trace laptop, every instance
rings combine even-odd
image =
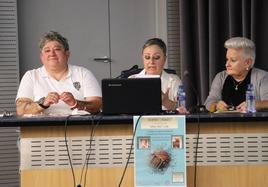
[[[132,78],[130,79],[102,79],[102,92],[103,110],[103,114],[109,114],[113,115],[118,114],[143,115],[160,114],[162,109],[161,90],[161,78]]]

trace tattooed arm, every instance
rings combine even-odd
[[[84,110],[90,112],[98,112],[100,109],[102,105],[102,98],[97,96],[87,97],[84,101],[75,99],[71,92],[64,92],[60,95],[60,99],[66,103],[68,105],[69,105],[71,109],[75,109],[76,108],[79,110]]]
[[[36,114],[43,113],[41,112],[45,109],[43,108],[39,105],[39,104],[28,98],[21,98],[17,99],[16,103],[16,107],[17,115],[20,116],[21,116],[25,114]]]
[[[85,101],[77,100],[76,101],[75,105],[71,108],[73,109],[77,108],[79,110],[85,110],[89,112],[99,112],[101,107],[102,107],[102,98],[100,97],[87,97]]]
[[[21,116],[25,114],[38,114],[42,113],[45,109],[49,107],[50,105],[58,103],[60,98],[59,94],[55,92],[49,92],[47,96],[42,98],[37,102],[36,102],[29,98],[18,98],[16,102],[16,105],[17,115]]]

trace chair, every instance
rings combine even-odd
[[[127,78],[132,75],[135,74],[136,74],[140,73],[143,69],[144,68],[139,68],[138,65],[134,65],[134,66],[127,70],[125,70],[121,71],[121,74],[116,78]],[[167,73],[172,74],[176,74],[176,70],[170,69],[164,69]]]

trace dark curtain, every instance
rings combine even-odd
[[[255,43],[256,47],[256,59],[255,66],[268,71],[268,63],[266,62],[268,58],[268,0],[179,0],[180,12],[180,40],[181,70],[182,68],[181,77],[185,86],[187,97],[187,106],[189,107],[198,104],[203,104],[209,92],[210,86],[215,75],[219,72],[225,69],[225,59],[226,50],[224,47],[224,43],[229,37],[242,36],[252,39]]]

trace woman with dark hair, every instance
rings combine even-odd
[[[142,54],[144,69],[138,74],[133,75],[128,78],[136,78],[150,76],[160,76],[161,80],[162,90],[162,108],[165,110],[175,110],[177,106],[177,90],[180,83],[181,85],[181,81],[180,79],[177,75],[173,74],[169,74],[164,70],[164,66],[166,62],[167,56],[166,54],[167,50],[166,45],[163,40],[162,40],[158,38],[154,38],[147,40],[143,46],[142,50]],[[186,109],[184,108],[179,110],[180,113],[185,113]]]

